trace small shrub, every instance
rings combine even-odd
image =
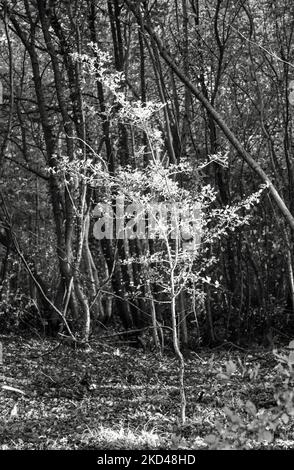
[[[277,364],[275,368],[276,372],[276,379],[270,392],[271,398],[261,405],[253,403],[254,399],[238,403],[238,408],[243,407],[244,413],[241,414],[226,406],[223,409],[223,420],[218,420],[215,424],[215,428],[212,432],[206,436],[206,443],[210,449],[242,449],[261,448],[276,447],[279,436],[287,434],[286,425],[289,430],[294,416],[294,393],[293,389],[294,381],[294,341],[291,341],[289,345],[283,352],[273,351]],[[230,381],[230,377],[237,371],[237,364],[230,360],[226,363],[226,367],[224,371],[218,372],[218,379]],[[256,380],[258,377],[259,369],[258,364],[255,369],[247,368],[242,363],[242,381],[247,377],[251,380]],[[267,403],[269,407],[267,410]]]

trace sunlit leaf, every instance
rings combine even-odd
[[[246,409],[247,412],[252,415],[255,416],[257,412],[256,406],[252,402],[248,400],[245,405]]]
[[[265,441],[269,443],[273,442],[274,437],[272,433],[269,431],[267,430],[263,430],[259,432],[258,437],[259,442],[263,442]]]

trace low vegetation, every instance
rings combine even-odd
[[[54,341],[34,340],[18,336],[2,336],[4,357],[3,378],[0,406],[0,449],[149,449],[220,449],[224,448],[243,449],[288,449],[294,446],[293,405],[293,394],[290,388],[291,383],[292,353],[286,348],[278,353],[260,351],[250,352],[241,351],[228,344],[227,350],[202,351],[187,353],[185,359],[186,368],[185,387],[187,398],[187,419],[184,427],[178,422],[179,402],[179,392],[177,384],[177,363],[171,353],[159,358],[155,353],[134,350],[130,347],[116,347],[94,341],[89,352],[73,350]]]

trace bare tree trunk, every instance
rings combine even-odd
[[[173,272],[172,272],[170,281],[171,287],[171,316],[172,320],[173,340],[173,344],[176,355],[178,359],[179,365],[179,384],[181,403],[181,409],[180,413],[181,419],[181,424],[184,425],[186,420],[186,397],[184,383],[185,365],[184,358],[181,352],[179,345],[179,340],[177,330],[177,322],[176,305],[175,290]]]
[[[179,317],[180,319],[180,332],[181,344],[185,346],[187,346],[188,342],[188,335],[187,322],[187,318],[185,304],[185,295],[183,290],[182,290],[179,295],[180,313]]]
[[[156,311],[155,305],[149,279],[146,279],[147,289],[147,293],[150,300],[151,312],[153,337],[156,350],[159,351],[161,350],[161,347],[158,335],[158,329]]]

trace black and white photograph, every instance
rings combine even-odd
[[[64,458],[63,465],[136,467],[142,465],[186,465],[202,470],[213,456],[224,461],[236,454],[216,451],[242,451],[242,455],[256,455],[265,450],[281,451],[294,450],[294,0],[0,0],[0,465],[18,455],[20,464],[43,455],[40,465]]]

